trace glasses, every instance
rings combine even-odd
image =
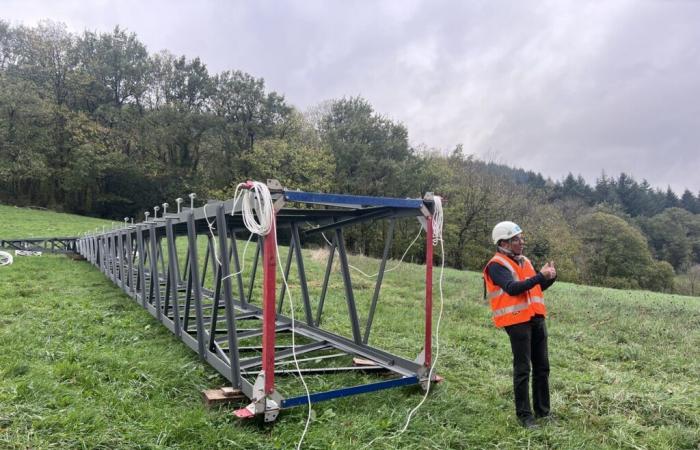
[[[521,234],[510,239],[509,242],[512,243],[524,242],[524,238]]]

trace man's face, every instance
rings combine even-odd
[[[512,251],[516,255],[521,255],[523,251],[525,243],[522,233],[516,236],[503,243],[505,243],[504,247]]]

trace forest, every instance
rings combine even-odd
[[[124,216],[143,220],[143,211],[195,191],[200,202],[231,197],[240,180],[276,178],[287,188],[378,196],[421,197],[427,190],[443,197],[445,205],[444,245],[446,266],[479,271],[494,251],[489,232],[497,221],[514,220],[525,230],[526,252],[537,266],[553,259],[562,280],[593,285],[700,295],[700,195],[687,190],[680,194],[636,180],[632,174],[607,175],[604,168],[592,187],[572,167],[569,175],[559,181],[509,165],[480,160],[459,144],[449,151],[410,145],[408,128],[375,110],[368,101],[360,97],[329,99],[304,112],[287,102],[283,94],[268,90],[263,79],[235,69],[211,74],[204,61],[174,55],[166,51],[151,53],[136,35],[118,27],[108,33],[93,32],[71,33],[64,24],[46,21],[33,28],[0,21],[0,202],[11,205],[35,206],[121,221]],[[349,235],[349,247],[355,252],[370,255],[381,254],[381,229],[362,227]],[[399,259],[416,234],[417,223],[400,223],[392,256]],[[413,246],[406,257],[419,262],[423,256],[422,245]]]

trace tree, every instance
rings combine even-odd
[[[215,89],[210,101],[210,109],[217,124],[212,139],[218,160],[223,157],[223,164],[219,163],[208,168],[216,183],[226,185],[234,182],[233,173],[250,176],[249,158],[245,155],[252,152],[258,140],[279,139],[287,140],[288,135],[296,132],[301,120],[289,105],[285,103],[284,97],[274,92],[266,93],[264,80],[240,71],[226,71],[214,77],[213,81]],[[227,172],[219,170],[223,166],[234,169]]]
[[[390,196],[402,196],[406,194],[406,187],[401,183],[402,173],[413,158],[413,153],[408,144],[408,134],[405,127],[375,113],[371,105],[363,98],[348,98],[333,102],[328,113],[321,120],[321,135],[324,142],[333,152],[336,162],[336,187],[339,192],[367,195]]]
[[[579,264],[582,270],[582,278],[586,283],[615,287],[630,287],[634,288],[645,287],[649,285],[650,268],[654,265],[644,236],[641,232],[622,219],[613,215],[601,212],[595,212],[582,218],[577,225],[577,230],[582,242],[584,251],[581,255]]]
[[[157,70],[154,75],[156,80],[155,87],[151,92],[149,103],[160,105],[150,113],[144,133],[147,147],[156,150],[157,157],[166,168],[186,178],[193,178],[198,171],[203,152],[202,144],[206,133],[213,129],[215,125],[213,118],[208,112],[208,105],[214,90],[213,84],[205,65],[197,58],[189,62],[184,57],[176,58],[169,54],[165,53],[156,57],[153,65]]]
[[[51,163],[47,158],[46,150],[51,144],[51,136],[49,132],[52,117],[50,113],[50,104],[39,95],[31,83],[0,72],[0,183],[1,191],[5,191],[6,200],[15,203],[42,203],[46,200],[43,196],[42,187],[51,171]]]
[[[316,148],[298,145],[279,139],[265,139],[257,142],[253,150],[245,155],[250,168],[249,174],[252,179],[265,180],[269,178],[277,178],[284,186],[308,191],[327,192],[331,189],[333,174],[335,168],[332,154],[328,149],[321,147]]]
[[[668,186],[665,194],[664,203],[664,208],[672,208],[680,206],[680,202],[677,195],[671,190],[670,186]]]
[[[690,289],[690,295],[694,296],[700,293],[700,265],[696,264],[689,269],[687,273]]]
[[[593,197],[593,190],[590,188],[581,175],[574,177],[572,173],[569,173],[560,184],[556,184],[559,192],[560,190],[559,197],[563,199],[577,199],[589,204],[592,203]]]
[[[0,19],[0,71],[5,71],[10,67],[16,65],[17,51],[16,53],[17,41],[17,33],[12,29],[8,23]]]
[[[78,43],[81,53],[81,58],[85,67],[85,71],[93,80],[92,87],[96,90],[95,95],[98,104],[108,104],[119,109],[126,103],[131,102],[141,107],[144,95],[148,86],[148,77],[150,69],[150,63],[145,46],[139,41],[134,33],[128,34],[118,26],[109,34],[103,33],[98,35],[92,32],[85,32]]]
[[[420,159],[420,166],[424,171],[419,177],[421,190],[432,189],[443,198],[445,220],[443,233],[446,244],[445,250],[449,261],[456,268],[480,269],[484,262],[491,256],[493,249],[489,244],[491,227],[495,224],[494,219],[506,214],[508,200],[513,198],[519,190],[514,183],[506,179],[500,179],[495,175],[483,170],[483,167],[476,163],[473,155],[465,156],[461,144],[447,157],[435,152],[425,153]]]
[[[647,268],[647,273],[646,275],[640,284],[643,288],[660,292],[673,292],[675,285],[674,279],[675,277],[675,272],[671,264],[666,261],[654,261],[652,265]]]
[[[683,194],[680,201],[680,206],[686,210],[695,214],[700,213],[700,199],[696,199],[692,193],[687,188]]]
[[[596,203],[605,203],[612,204],[619,203],[619,199],[616,192],[616,183],[614,179],[607,177],[606,173],[602,172],[601,176],[596,180],[595,193],[595,197]]]
[[[685,270],[695,258],[695,248],[700,246],[700,218],[681,208],[670,208],[652,217],[640,220],[640,225],[649,238],[649,244],[655,256],[668,262],[678,271]]]

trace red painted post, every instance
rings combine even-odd
[[[433,217],[429,216],[426,224],[427,228],[426,235],[426,272],[425,295],[425,344],[424,348],[425,352],[425,360],[424,365],[430,368],[432,356],[432,305],[433,271]]]
[[[276,266],[277,262],[276,247],[276,220],[274,210],[272,216],[272,225],[270,233],[264,237],[263,250],[263,332],[262,367],[265,378],[265,382],[264,389],[266,394],[270,394],[274,389],[275,351],[276,293]]]

